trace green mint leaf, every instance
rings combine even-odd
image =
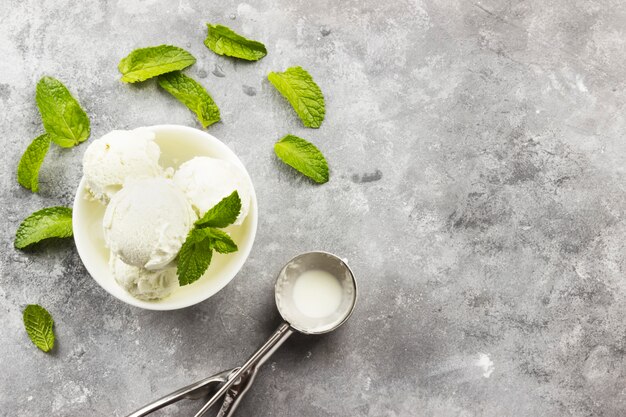
[[[178,254],[177,274],[180,286],[182,286],[190,284],[198,280],[205,272],[210,264],[212,257],[211,239],[204,231],[204,229],[193,229],[188,235]]]
[[[50,135],[50,139],[58,145],[65,148],[71,148],[86,140],[90,135],[90,122],[87,115],[78,102],[61,82],[54,78],[45,76],[39,80],[36,89],[36,101],[42,120],[46,132]]]
[[[57,206],[42,209],[32,214],[22,221],[16,232],[14,246],[18,249],[22,249],[48,238],[64,238],[73,236],[72,223],[72,209],[67,207],[62,207]]]
[[[49,149],[50,145],[50,136],[47,134],[43,134],[33,140],[22,156],[19,162],[17,172],[17,179],[19,184],[28,189],[34,192],[38,192],[39,188],[39,184],[38,177],[40,168]]]
[[[196,222],[195,227],[188,235],[178,254],[177,275],[181,286],[187,285],[196,281],[205,273],[211,262],[213,249],[220,253],[231,253],[238,250],[237,246],[229,235],[215,227],[226,227],[235,221],[241,209],[241,202],[238,194],[236,190],[230,195],[226,197],[208,211],[201,219]]]
[[[121,79],[123,82],[132,83],[143,81],[162,74],[183,69],[195,63],[196,59],[188,52],[181,48],[169,45],[158,46],[136,49],[120,61],[118,68],[122,75]]]
[[[318,183],[326,183],[329,179],[329,170],[327,162],[322,153],[311,143],[301,138],[291,135],[287,135],[274,145],[274,150],[277,156],[284,162],[306,176]]]
[[[42,351],[47,352],[53,348],[55,340],[53,330],[54,320],[46,309],[36,304],[31,304],[26,307],[23,313],[23,321],[30,340]]]
[[[235,222],[241,211],[241,201],[237,191],[234,191],[232,194],[224,198],[213,207],[206,212],[203,217],[196,221],[196,227],[200,228],[209,227],[213,227],[224,228]]]
[[[225,254],[235,252],[239,249],[236,244],[228,234],[218,229],[213,228],[200,229],[207,232],[204,232],[210,237],[211,241],[211,247],[220,253]]]
[[[219,109],[205,88],[193,79],[185,75],[179,71],[169,73],[158,76],[158,81],[160,86],[180,101],[196,114],[204,129],[220,120],[220,113]]]
[[[248,39],[236,33],[226,26],[207,24],[208,30],[207,37],[204,42],[206,46],[218,55],[224,55],[238,58],[250,61],[256,61],[267,55],[266,47],[262,43]]]
[[[325,104],[322,92],[318,86],[307,71],[298,66],[289,68],[284,72],[280,73],[272,72],[268,73],[268,79],[274,86],[290,103],[303,123],[307,127],[316,128],[320,127],[325,115]]]

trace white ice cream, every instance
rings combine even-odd
[[[195,157],[181,165],[174,175],[173,179],[176,185],[184,192],[200,217],[207,211],[237,189],[242,205],[242,211],[234,224],[241,224],[249,212],[250,206],[250,189],[248,180],[240,168],[227,161],[208,157]]]
[[[146,300],[152,300],[161,299],[166,297],[179,287],[178,279],[176,273],[176,267],[172,266],[157,270],[151,270],[126,264],[117,256],[111,254],[110,263],[110,268],[117,283],[127,290],[130,294],[139,299]]]
[[[123,188],[113,196],[104,214],[103,227],[105,240],[113,255],[119,257],[124,263],[134,266],[154,270],[165,267],[176,257],[187,235],[197,218],[196,214],[182,191],[175,186],[172,180],[163,178],[145,178],[127,181]]]
[[[105,204],[110,200],[115,193],[119,191],[128,179],[135,179],[145,177],[155,177],[163,174],[163,170],[159,164],[160,150],[159,146],[154,142],[155,134],[147,129],[141,128],[129,131],[121,130],[115,130],[92,142],[85,152],[83,159],[83,170],[87,189],[95,199]]]

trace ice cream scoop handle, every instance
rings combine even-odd
[[[143,407],[128,415],[127,417],[142,417],[152,413],[153,412],[183,399],[201,397],[207,395],[220,384],[226,382],[231,374],[238,369],[234,368],[217,374],[196,382],[169,394]]]
[[[253,368],[262,365],[274,352],[294,331],[287,322],[283,322],[264,344],[237,370],[228,377],[228,381],[220,386],[218,390],[208,401],[195,415],[195,417],[202,417],[221,397],[225,395],[232,386],[239,382],[240,378]]]

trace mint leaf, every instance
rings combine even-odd
[[[325,115],[325,104],[323,95],[319,87],[314,81],[308,72],[299,66],[288,68],[284,73],[269,72],[268,79],[274,86],[290,103],[306,127],[316,128],[320,127]]]
[[[195,63],[196,59],[188,52],[181,48],[169,45],[158,46],[136,49],[120,61],[118,68],[122,75],[121,80],[128,83],[133,83],[146,80],[159,75],[170,72],[183,69]]]
[[[58,145],[65,148],[71,148],[86,140],[90,134],[90,122],[88,117],[78,102],[61,82],[54,78],[45,76],[41,78],[36,87],[36,101],[42,120],[46,132],[50,135],[50,139]]]
[[[32,214],[22,221],[16,232],[14,246],[19,250],[45,239],[52,238],[64,238],[73,236],[72,225],[72,209],[67,207],[62,207],[57,206],[42,209]]]
[[[197,228],[212,227],[224,228],[235,222],[241,210],[241,201],[237,191],[234,191],[232,194],[224,198],[218,203],[204,214],[204,216],[195,223]]]
[[[34,192],[38,192],[39,186],[38,176],[40,168],[49,149],[50,145],[50,136],[47,134],[43,134],[34,139],[23,154],[19,162],[17,172],[17,179],[19,184],[28,189]]]
[[[207,24],[208,30],[207,37],[204,42],[206,46],[218,55],[225,55],[251,61],[256,61],[267,55],[267,51],[263,43],[248,39],[236,33],[226,26]]]
[[[211,241],[209,237],[203,229],[193,229],[188,235],[178,254],[177,276],[181,286],[190,284],[198,280],[209,267],[212,257]]]
[[[211,247],[220,253],[225,254],[235,252],[239,249],[236,244],[228,234],[218,229],[214,228],[201,229],[209,236],[211,243]]]
[[[217,122],[220,120],[220,113],[219,109],[204,87],[193,79],[178,71],[173,72],[161,75],[158,78],[159,85],[168,92],[184,104],[197,115],[199,120],[204,128]]]
[[[213,249],[220,253],[225,254],[237,251],[238,247],[228,234],[215,227],[226,227],[235,221],[241,209],[241,202],[238,194],[235,190],[231,195],[226,197],[208,211],[201,219],[196,222],[195,227],[188,235],[178,254],[177,275],[181,286],[195,282],[205,273],[211,262]]]
[[[23,321],[29,337],[34,344],[42,351],[47,352],[53,348],[55,340],[53,329],[54,322],[48,311],[44,308],[35,304],[31,304],[26,307],[23,313]]]
[[[277,156],[285,163],[318,183],[326,183],[329,179],[329,170],[327,162],[322,153],[311,143],[301,138],[291,135],[287,135],[274,145],[274,150]]]

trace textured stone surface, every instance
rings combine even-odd
[[[167,392],[244,360],[279,323],[272,296],[274,276],[287,259],[304,250],[324,249],[347,257],[358,277],[362,296],[352,319],[336,333],[319,338],[294,337],[267,364],[237,415],[267,416],[626,416],[626,290],[624,253],[626,197],[625,85],[626,73],[626,7],[623,1],[446,1],[442,0],[262,1],[253,3],[191,1],[132,1],[2,0],[0,18],[1,263],[0,416],[121,416]],[[244,160],[256,186],[261,210],[258,237],[248,262],[234,282],[212,299],[179,312],[149,312],[130,307],[109,296],[86,273],[71,242],[26,253],[12,249],[13,234],[22,217],[43,206],[70,203],[81,173],[79,164],[85,145],[67,151],[54,147],[43,165],[41,193],[36,196],[18,186],[14,178],[18,159],[30,140],[42,131],[34,100],[35,83],[45,73],[63,80],[88,110],[95,138],[112,129],[164,123],[198,126],[193,114],[150,82],[130,87],[119,82],[116,63],[133,48],[170,42],[188,49],[199,59],[187,72],[207,87],[221,108],[223,121],[208,130],[223,140]],[[311,71],[326,95],[327,117],[320,130],[304,129],[288,105],[266,81],[266,73],[299,64]],[[271,144],[288,132],[310,139],[324,151],[332,167],[330,183],[316,187],[276,161]],[[215,55],[203,46],[206,21],[225,24],[268,45],[269,56],[251,65]],[[55,317],[58,345],[50,356],[35,349],[26,337],[20,318],[25,304],[42,303]],[[188,415],[192,407],[181,405],[162,415]]]

